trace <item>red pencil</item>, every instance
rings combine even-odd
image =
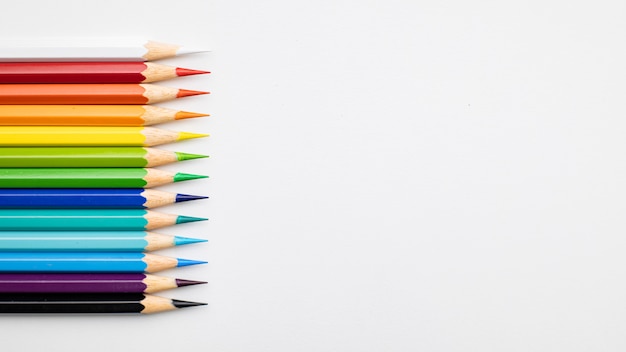
[[[147,62],[18,62],[14,63],[0,63],[0,84],[59,83],[148,83],[184,76],[208,73],[210,72],[180,68]]]

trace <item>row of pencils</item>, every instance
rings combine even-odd
[[[149,83],[184,76],[205,74],[209,72],[161,65],[150,61],[196,52],[173,45],[148,41],[134,45],[113,46],[83,45],[0,47],[0,313],[152,313],[206,304],[156,296],[151,293],[206,282],[167,277],[153,274],[160,271],[207,262],[156,255],[151,251],[207,241],[203,239],[167,235],[151,232],[159,228],[207,219],[159,212],[151,209],[176,203],[207,198],[203,196],[165,192],[151,188],[166,184],[206,178],[202,175],[168,172],[154,167],[175,162],[203,158],[207,156],[158,149],[153,146],[207,136],[200,134],[172,131],[145,126],[208,115],[199,113],[173,110],[148,104],[207,93],[166,87]]]

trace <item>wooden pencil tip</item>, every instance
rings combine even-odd
[[[204,239],[191,238],[178,236],[174,236],[174,244],[177,246],[198,243],[208,242],[208,240]]]
[[[211,94],[208,92],[200,91],[181,89],[180,88],[177,94],[177,98],[179,98],[191,96],[207,94]]]
[[[178,182],[190,180],[205,178],[209,178],[207,177],[209,176],[192,174],[184,173],[176,173],[173,178],[174,182]]]
[[[176,75],[180,77],[181,76],[186,76],[202,74],[210,74],[210,72],[208,71],[195,70],[191,69],[177,67],[176,70]]]
[[[177,156],[177,160],[180,161],[190,160],[202,158],[206,158],[210,157],[206,155],[195,154],[179,152],[175,152],[175,153]]]
[[[201,134],[186,132],[179,132],[179,135],[178,140],[184,140],[198,138],[207,137],[210,135],[208,134]]]
[[[188,280],[184,279],[175,279],[176,283],[177,286],[180,287],[190,286],[194,285],[207,284],[207,282],[205,281]]]
[[[176,224],[189,223],[191,222],[204,221],[208,220],[208,218],[193,217],[189,216],[179,215],[178,216],[176,220]]]
[[[172,299],[172,304],[177,308],[183,308],[190,307],[207,305],[207,303],[194,302]]]
[[[206,199],[209,197],[207,196],[201,196],[185,194],[178,193],[180,194],[176,194],[176,203],[189,201],[195,200]]]
[[[201,117],[210,116],[209,114],[199,113],[183,111],[178,111],[175,115],[175,120],[178,120],[190,118],[194,118]]]
[[[195,265],[203,264],[207,264],[207,262],[205,261],[191,260],[187,259],[177,258],[177,266],[180,267]]]

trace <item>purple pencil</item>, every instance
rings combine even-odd
[[[202,284],[207,282],[171,278],[147,274],[33,274],[0,274],[0,293],[151,293],[179,287]]]

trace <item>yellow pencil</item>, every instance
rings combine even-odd
[[[80,127],[72,126],[68,127],[48,126],[0,126],[0,146],[127,146],[154,146],[189,139],[204,137],[209,135],[184,132],[177,132],[148,127]]]

